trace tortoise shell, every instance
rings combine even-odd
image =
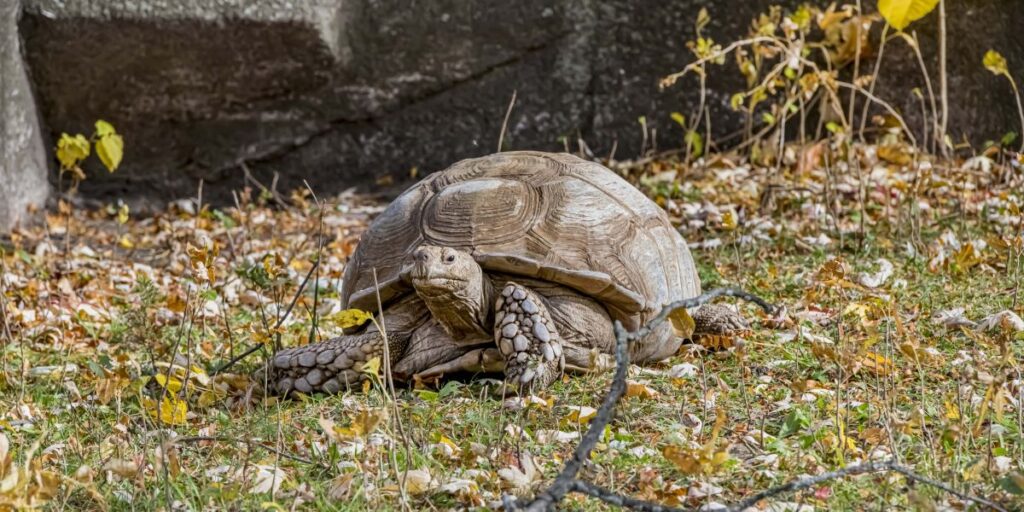
[[[571,155],[536,152],[506,152],[458,162],[446,170],[432,174],[404,192],[377,217],[362,238],[343,275],[342,306],[376,311],[378,288],[384,306],[413,290],[402,274],[409,254],[422,244],[453,247],[471,253],[485,271],[551,281],[587,294],[605,305],[612,317],[633,330],[658,312],[667,302],[700,294],[700,284],[689,249],[660,207],[615,173],[601,165]]]

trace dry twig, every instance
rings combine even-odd
[[[677,301],[668,305],[647,324],[632,332],[626,331],[619,322],[615,322],[617,367],[608,392],[573,454],[550,486],[536,495],[532,501],[520,504],[507,494],[503,498],[505,509],[538,512],[551,510],[570,492],[585,494],[619,507],[648,512],[682,512],[689,509],[672,507],[619,494],[609,489],[577,479],[577,475],[611,420],[616,406],[626,390],[626,378],[629,365],[628,347],[630,342],[640,339],[664,322],[672,312],[681,308],[692,308],[705,304],[718,297],[731,296],[755,303],[771,315],[778,309],[759,297],[737,289],[717,288],[694,298]],[[760,501],[786,493],[807,489],[828,481],[859,474],[887,471],[899,472],[908,479],[937,488],[956,496],[961,500],[975,503],[1000,512],[1006,512],[1005,508],[992,501],[963,493],[943,483],[918,474],[893,459],[881,461],[871,461],[810,477],[796,479],[786,483],[757,493],[728,507],[728,512],[738,512],[753,506]]]

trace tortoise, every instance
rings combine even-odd
[[[328,341],[283,350],[272,356],[269,379],[278,393],[337,392],[367,379],[361,365],[375,356],[388,359],[395,380],[429,379],[452,373],[505,371],[506,381],[522,389],[546,386],[566,370],[589,371],[607,367],[614,347],[613,320],[635,330],[673,300],[700,295],[701,286],[688,246],[660,207],[607,167],[566,154],[534,152],[504,152],[459,162],[418,182],[398,197],[371,223],[344,272],[341,297],[342,307],[378,312],[377,321]],[[683,341],[666,323],[630,346],[631,361],[656,362],[675,354]],[[743,318],[725,306],[708,304],[694,310],[695,335],[728,333],[747,329]]]

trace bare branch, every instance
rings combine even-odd
[[[619,494],[609,489],[577,479],[577,475],[611,420],[616,406],[626,390],[626,378],[629,365],[628,347],[630,342],[641,339],[666,320],[672,312],[681,308],[692,308],[705,304],[718,297],[731,296],[755,303],[771,315],[778,309],[761,298],[738,289],[718,288],[696,297],[671,303],[645,325],[632,332],[626,331],[619,322],[615,321],[616,351],[616,370],[607,394],[576,449],[559,474],[547,489],[538,493],[532,501],[520,505],[509,495],[502,496],[505,510],[522,510],[537,512],[551,510],[570,492],[585,494],[615,506],[646,512],[685,512],[690,509],[676,508]],[[797,479],[752,495],[728,507],[728,512],[739,512],[754,506],[759,502],[782,494],[808,489],[828,481],[854,475],[886,471],[894,471],[911,480],[937,488],[956,496],[964,501],[969,501],[999,512],[1006,512],[1005,508],[992,501],[963,493],[945,484],[918,474],[893,459],[881,461],[871,461],[853,465],[819,475]]]
[[[177,445],[209,441],[210,442],[226,442],[236,444],[240,443],[252,447],[257,447],[266,450],[283,458],[306,464],[327,468],[324,464],[312,461],[274,448],[253,440],[235,438],[224,436],[190,436],[186,437],[178,437],[173,439],[172,442]]]
[[[633,510],[645,512],[688,512],[689,509],[671,507],[626,496],[620,495],[608,489],[594,484],[579,480],[572,481],[572,491],[588,495],[612,505]]]
[[[290,315],[296,304],[314,273],[319,268],[320,262],[320,258],[318,253],[318,257],[300,284],[288,307],[282,316],[277,321],[273,330],[275,331],[280,328]],[[240,355],[232,359],[215,370],[212,375],[216,375],[225,371],[264,346],[261,344],[257,344],[248,349]]]
[[[731,288],[718,288],[707,292],[697,297],[677,301],[668,305],[646,325],[633,332],[626,331],[619,321],[615,322],[616,349],[615,356],[617,364],[610,388],[574,453],[550,487],[540,493],[530,502],[521,507],[505,497],[506,508],[510,510],[519,509],[534,512],[547,510],[562,500],[567,493],[573,490],[575,478],[611,420],[616,406],[626,390],[626,380],[629,363],[628,347],[630,342],[642,338],[667,319],[668,315],[679,308],[693,308],[707,303],[720,296],[731,296],[754,302],[771,314],[777,309],[761,298],[740,290]]]

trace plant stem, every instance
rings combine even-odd
[[[877,57],[874,67],[871,80],[867,92],[869,98],[873,96],[874,90],[878,77],[885,46],[887,39],[889,26],[887,23],[883,29]],[[866,125],[868,112],[871,102],[866,102],[862,110],[862,115],[858,133],[863,143],[863,133]],[[852,124],[853,120],[851,117],[850,121]]]
[[[1024,135],[1024,106],[1022,106],[1021,97],[1020,92],[1016,83],[1012,76],[1008,72],[1005,74],[1009,81],[1014,93],[1019,116],[1021,125],[1022,133]],[[1022,141],[1019,152],[1024,153],[1024,136],[1022,136]]]
[[[946,139],[948,118],[948,104],[946,40],[947,38],[946,24],[945,1],[940,0],[939,5],[939,58],[940,74],[941,116],[941,122],[939,128],[939,133],[935,135],[940,138],[940,144],[943,156],[948,156],[949,149],[946,143]]]

